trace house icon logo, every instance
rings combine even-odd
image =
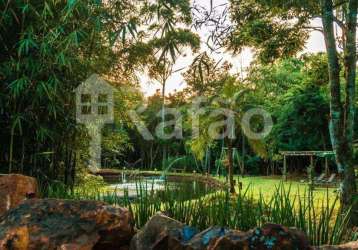
[[[113,114],[113,93],[116,89],[96,74],[93,74],[84,82],[77,87],[76,92],[76,118],[79,123],[94,123],[96,122],[105,124],[106,123],[112,123],[114,119]]]
[[[104,125],[110,123],[114,123],[114,112],[113,93],[117,90],[104,80],[98,74],[94,74],[76,88],[76,118],[77,122],[85,125],[91,138],[90,147],[89,151],[90,155],[89,167],[92,172],[96,172],[101,166],[101,142],[102,136],[101,132]]]

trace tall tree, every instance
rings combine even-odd
[[[149,27],[143,27],[147,29],[139,42],[134,45],[128,50],[130,61],[135,61],[142,67],[143,71],[148,73],[148,76],[158,82],[162,88],[161,94],[162,100],[162,106],[161,115],[163,126],[165,122],[165,105],[166,89],[169,77],[174,73],[174,66],[178,57],[184,53],[184,50],[188,48],[195,52],[200,48],[200,41],[199,36],[191,31],[188,27],[191,23],[190,1],[186,0],[178,1],[160,1],[148,2],[147,7],[148,11],[155,13],[148,21]],[[166,146],[164,142],[162,155],[164,164],[166,157]]]
[[[348,207],[352,205],[356,224],[358,224],[358,203],[356,179],[353,162],[353,137],[355,109],[355,88],[356,80],[357,54],[356,41],[357,19],[358,1],[352,0],[348,1],[348,8],[342,7],[342,13],[345,19],[346,23],[341,25],[343,33],[344,66],[345,86],[345,100],[342,100],[341,91],[340,67],[339,56],[337,49],[337,44],[334,31],[334,21],[337,17],[334,14],[334,5],[332,0],[321,0],[321,8],[324,34],[328,58],[330,86],[331,88],[331,107],[330,130],[332,146],[336,154],[336,160],[339,170],[343,172],[342,193],[341,199],[344,206]]]
[[[330,131],[332,147],[335,153],[337,166],[343,178],[341,189],[341,203],[345,210],[353,206],[352,223],[358,224],[358,204],[356,178],[353,163],[353,130],[355,111],[355,92],[357,52],[356,38],[358,1],[354,0],[339,1],[327,0],[314,1],[304,0],[287,1],[251,0],[247,1],[231,0],[231,6],[232,20],[234,24],[230,37],[227,41],[227,45],[233,50],[238,51],[246,46],[256,49],[258,59],[265,62],[270,62],[278,58],[294,55],[302,49],[310,31],[315,30],[321,31],[324,35],[328,60],[328,68],[330,87]],[[322,26],[311,23],[313,18],[321,18]],[[344,87],[344,92],[342,92],[341,67],[343,63]],[[343,50],[343,59],[341,53],[339,49]]]
[[[245,111],[249,108],[248,102],[254,107],[256,103],[251,96],[252,88],[244,83],[239,81],[236,76],[230,74],[231,65],[227,62],[217,63],[205,53],[198,56],[193,63],[184,76],[188,84],[187,90],[191,93],[191,98],[204,97],[208,97],[200,107],[204,112],[194,113],[192,119],[200,119],[199,126],[199,133],[193,137],[189,144],[194,154],[201,160],[208,149],[212,147],[217,141],[221,140],[223,146],[226,150],[225,163],[228,175],[227,177],[229,188],[231,193],[235,193],[234,172],[234,151],[236,146],[238,131],[242,129],[240,125]],[[264,155],[261,141],[245,138],[249,143],[252,149],[260,156]],[[242,130],[241,134],[246,134]]]

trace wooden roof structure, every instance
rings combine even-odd
[[[280,151],[280,155],[281,154],[284,156],[315,156],[324,157],[329,156],[333,156],[336,154],[332,151]]]
[[[331,156],[335,156],[335,155],[334,151],[280,151],[280,154],[283,155],[284,159],[283,166],[283,176],[284,180],[287,180],[287,157],[292,156],[309,156],[310,158],[310,167],[311,165],[314,169],[314,163],[313,158],[316,157],[321,157],[325,158],[325,171],[328,175],[329,170],[328,167],[328,160],[327,158]]]

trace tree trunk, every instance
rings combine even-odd
[[[355,112],[355,99],[356,95],[355,92],[356,76],[357,50],[356,45],[357,23],[357,18],[358,0],[350,0],[348,9],[349,9],[347,20],[346,43],[344,53],[344,58],[346,82],[346,92],[344,129],[345,135],[345,143],[343,146],[343,150],[345,153],[345,164],[344,179],[342,185],[342,203],[347,210],[352,205],[352,220],[351,218],[352,225],[358,225],[358,208],[356,179],[353,160],[353,144]]]
[[[152,170],[153,166],[153,142],[151,142],[149,156],[149,169]]]
[[[162,112],[161,117],[163,125],[163,133],[164,135],[165,112],[165,94],[166,80],[164,80],[162,84]],[[164,141],[163,145],[163,149],[162,162],[162,170],[166,169],[165,168],[166,154],[166,146]]]
[[[230,140],[229,138],[227,155],[228,163],[228,173],[229,179],[230,193],[235,193],[235,185],[233,175],[233,150],[231,138]]]
[[[333,25],[334,19],[333,3],[332,0],[321,0],[322,10],[322,17],[325,40],[327,51],[331,94],[330,107],[330,133],[333,151],[335,152],[337,166],[339,171],[343,178],[341,185],[341,204],[343,209],[347,210],[352,207],[352,211],[351,225],[358,224],[358,205],[354,198],[357,194],[357,189],[355,181],[355,173],[352,159],[353,153],[353,132],[355,105],[355,89],[356,67],[356,41],[357,9],[358,4],[356,0],[349,0],[349,12],[347,21],[345,52],[344,50],[345,58],[344,62],[346,77],[346,98],[344,106],[342,103],[340,91],[340,67]]]
[[[241,173],[242,177],[244,177],[245,171],[245,158],[246,152],[245,137],[243,131],[242,133],[242,168]]]

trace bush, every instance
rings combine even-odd
[[[245,169],[246,173],[248,173],[250,175],[260,175],[260,172],[261,158],[257,156],[248,156],[246,161],[245,164],[246,164]]]
[[[107,185],[102,176],[94,175],[86,173],[83,177],[78,183],[77,188],[81,188],[89,190],[101,188],[106,186]]]

